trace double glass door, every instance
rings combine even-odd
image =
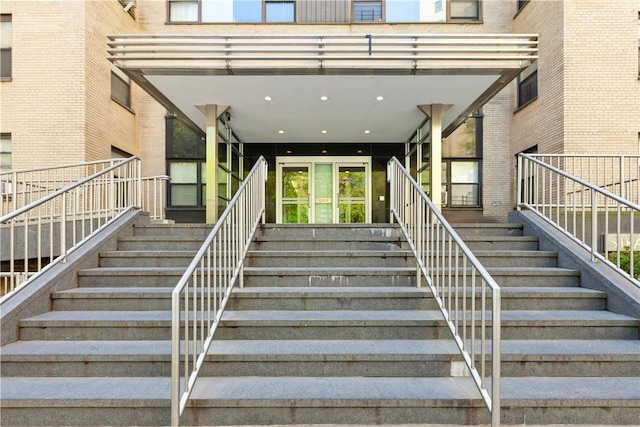
[[[369,198],[371,177],[370,170],[370,159],[366,157],[277,157],[276,212],[277,222],[282,223],[366,223],[371,222],[371,210]]]

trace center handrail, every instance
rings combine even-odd
[[[180,280],[172,292],[172,313],[171,418],[171,426],[179,426],[180,418],[186,406],[224,310],[236,281],[242,287],[244,259],[260,222],[264,223],[265,201],[265,185],[268,169],[267,161],[261,156],[256,163],[216,223]],[[183,363],[182,376],[180,367]]]
[[[501,379],[500,375],[501,351],[501,289],[446,219],[400,162],[394,157],[388,162],[387,177],[390,187],[390,207],[392,215],[398,222],[416,258],[417,264],[417,286],[421,286],[422,277],[424,277],[433,294],[485,404],[491,413],[491,425],[495,427],[500,425],[500,393]],[[491,345],[490,366],[487,351]],[[491,302],[487,302],[489,290]]]

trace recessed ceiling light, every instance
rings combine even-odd
[[[265,95],[264,100],[270,102],[268,101],[272,101],[273,98],[270,96],[266,96]]]
[[[358,153],[356,154],[362,154],[363,152],[363,150],[362,149],[358,149],[356,152]]]
[[[284,134],[286,132],[283,130],[278,130],[279,135],[280,134]]]
[[[368,130],[364,130],[365,135],[366,134],[370,134],[371,131],[367,129]]]
[[[323,134],[327,134],[329,132],[326,130],[321,130],[322,135]]]
[[[292,150],[286,150],[287,155],[288,154],[291,154],[292,152]]]
[[[320,97],[320,100],[325,101],[327,101],[329,99],[328,96],[324,95]]]
[[[375,99],[378,101],[381,101],[385,98],[382,96],[377,96]]]

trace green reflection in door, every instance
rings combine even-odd
[[[309,170],[307,166],[282,167],[282,223],[309,223]]]
[[[333,163],[323,164],[317,163],[315,167],[315,223],[333,223]]]
[[[365,167],[345,166],[340,166],[338,170],[338,190],[339,223],[364,223],[366,219],[366,178]]]

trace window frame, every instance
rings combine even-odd
[[[538,64],[537,61],[528,67],[519,74],[517,80],[517,111],[528,105],[537,99],[539,94],[538,77]],[[524,95],[524,88],[527,88],[531,92],[526,98]],[[535,91],[535,95],[531,94]],[[526,77],[522,76],[526,74]],[[534,90],[530,89],[534,88]]]
[[[457,23],[462,22],[482,22],[482,0],[446,0],[447,10],[447,22]],[[451,4],[457,1],[474,1],[476,4],[476,8],[477,12],[475,17],[453,17],[451,13]]]
[[[483,209],[483,122],[484,116],[482,111],[476,111],[469,117],[475,119],[475,155],[467,157],[454,156],[448,157],[442,157],[442,164],[445,165],[445,175],[442,180],[443,194],[446,198],[443,202],[442,208],[463,210],[468,209]],[[477,182],[473,183],[456,183],[452,182],[452,163],[476,163],[478,170]],[[453,193],[452,188],[456,185],[475,185],[477,188],[478,203],[474,205],[456,205],[452,204]],[[464,126],[463,122],[460,126]]]
[[[4,23],[8,22],[10,29],[10,33],[9,47],[0,47],[0,57],[2,60],[3,67],[7,66],[8,62],[8,75],[4,75],[0,73],[0,81],[11,81],[13,76],[13,62],[12,58],[13,42],[13,37],[12,30],[13,32],[12,18],[12,14],[0,14],[0,23]]]
[[[130,78],[123,73],[119,70],[112,66],[111,70],[110,91],[110,96],[112,100],[129,111],[133,113],[132,100],[132,86]],[[126,87],[126,99],[120,99],[117,92],[114,92],[114,78],[116,82],[120,82],[123,84],[123,88]]]

